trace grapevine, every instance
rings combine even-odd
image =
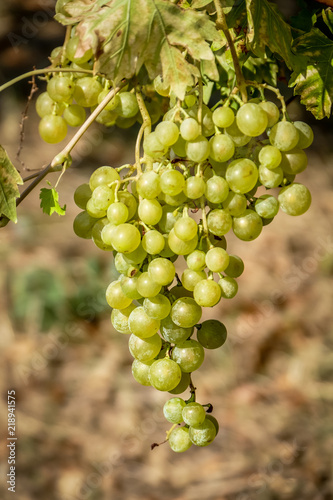
[[[201,320],[204,310],[234,297],[238,290],[237,279],[245,269],[242,257],[228,253],[227,240],[229,233],[246,242],[254,241],[281,210],[292,217],[304,214],[311,205],[311,191],[296,178],[308,165],[306,150],[313,143],[313,131],[306,122],[289,118],[285,100],[276,84],[278,67],[273,58],[277,54],[293,72],[291,82],[302,101],[318,119],[330,115],[330,104],[326,89],[321,89],[324,100],[309,97],[301,64],[309,67],[304,48],[307,38],[325,36],[315,27],[297,37],[292,50],[292,30],[282,18],[272,27],[283,34],[284,41],[279,48],[269,35],[261,41],[258,37],[272,11],[279,16],[274,6],[266,0],[242,2],[230,7],[219,1],[172,2],[167,0],[145,1],[153,33],[156,11],[161,17],[160,31],[165,28],[165,38],[157,31],[147,43],[133,27],[126,45],[116,17],[127,2],[83,2],[79,0],[57,0],[56,19],[67,27],[63,46],[55,48],[50,56],[51,65],[45,69],[32,71],[0,87],[1,92],[23,77],[44,75],[47,87],[36,99],[40,138],[54,145],[66,139],[69,126],[79,130],[20,196],[17,187],[23,181],[2,148],[0,153],[5,199],[1,201],[2,226],[10,219],[16,222],[16,207],[49,173],[61,171],[61,177],[71,165],[71,151],[94,121],[106,127],[130,128],[140,123],[132,163],[117,168],[107,165],[98,166],[86,183],[77,187],[73,199],[81,211],[74,220],[74,232],[79,238],[89,239],[112,258],[119,277],[106,286],[106,300],[112,310],[111,322],[115,331],[128,336],[129,351],[133,357],[132,374],[138,383],[173,395],[164,403],[163,414],[171,426],[166,439],[174,452],[184,452],[193,445],[203,447],[213,442],[219,430],[219,424],[212,414],[212,403],[196,400],[196,374],[209,350],[222,348],[227,339],[227,328],[219,319]],[[40,191],[43,211],[62,213],[56,187]],[[272,71],[269,77],[247,78],[249,59]],[[328,8],[322,15],[328,27],[332,26],[332,11]],[[254,25],[259,4],[263,10],[262,25]],[[245,55],[237,49],[242,41],[246,45]],[[136,16],[128,1],[127,16]],[[176,25],[171,25],[172,16],[178,16]],[[135,57],[129,53],[135,48]]]

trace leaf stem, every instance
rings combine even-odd
[[[135,158],[138,175],[142,173],[140,159],[140,148],[141,144],[142,136],[146,137],[150,134],[151,130],[151,119],[147,109],[141,92],[137,88],[136,92],[136,96],[139,108],[143,121],[143,122],[138,135],[137,138],[135,150]],[[146,159],[147,167],[146,165],[146,170],[152,170],[153,166],[152,164],[152,160],[149,156]]]
[[[241,94],[243,102],[246,103],[247,101],[247,94],[245,82],[241,69],[233,40],[228,27],[225,15],[223,9],[221,0],[214,0],[214,4],[216,9],[217,17],[216,24],[217,28],[222,30],[227,40],[230,50],[233,61],[235,72],[236,77],[237,85]]]
[[[198,122],[200,126],[200,134],[202,134],[202,130],[203,124],[202,125],[203,117],[203,86],[202,79],[200,76],[198,79],[199,93],[198,112]]]

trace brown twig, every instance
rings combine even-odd
[[[22,112],[20,124],[20,139],[18,149],[16,154],[16,158],[21,164],[24,169],[26,167],[25,166],[24,162],[20,159],[20,155],[22,151],[25,135],[25,122],[28,118],[28,113],[30,104],[32,100],[34,94],[38,91],[38,87],[35,80],[35,76],[33,74],[31,82],[30,80],[28,84],[31,84],[31,88],[24,111]]]

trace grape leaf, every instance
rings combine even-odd
[[[333,34],[333,12],[331,9],[327,9],[322,11],[322,16],[325,23],[329,29],[332,34]]]
[[[301,72],[294,72],[288,86],[295,86],[294,93],[301,96],[301,103],[318,119],[330,116],[333,99],[333,41],[328,38],[317,28],[313,28],[309,33],[306,33],[295,40],[294,47],[298,54],[307,58],[307,68]]]
[[[291,27],[283,19],[276,6],[266,0],[246,0],[248,20],[247,42],[250,49],[259,57],[265,57],[265,50],[266,46],[274,53],[279,54],[289,68],[294,70],[299,67],[302,62],[291,50],[292,40]]]
[[[41,201],[40,206],[45,214],[52,215],[55,211],[59,215],[65,215],[66,209],[66,205],[62,208],[60,207],[59,202],[59,195],[57,191],[53,188],[42,188],[40,192],[40,197]]]
[[[189,54],[196,62],[208,61],[209,77],[216,78],[217,73],[214,56],[209,43],[220,38],[214,23],[205,12],[201,12],[190,9],[185,10],[167,0],[98,0],[94,3],[87,0],[74,0],[62,7],[70,17],[60,14],[56,14],[56,19],[64,24],[77,24],[76,33],[81,37],[77,55],[84,53],[87,49],[92,48],[96,56],[95,70],[104,74],[116,83],[124,78],[128,79],[138,74],[144,64],[151,79],[162,73],[165,84],[171,88],[179,98],[184,99],[187,86],[193,86],[195,77],[199,76],[199,71],[196,65],[191,63],[186,59],[185,54]]]
[[[193,0],[191,4],[191,7],[195,9],[199,9],[206,6],[211,3],[212,3],[213,0]]]
[[[11,162],[5,150],[0,145],[0,215],[4,215],[9,219],[16,223],[17,222],[16,203],[16,199],[20,194],[17,186],[23,184],[23,181],[19,173]]]

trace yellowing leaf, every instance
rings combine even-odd
[[[16,203],[16,199],[20,194],[17,186],[23,184],[21,176],[11,162],[5,150],[0,145],[0,214],[5,216],[9,219],[16,223],[17,222]]]

